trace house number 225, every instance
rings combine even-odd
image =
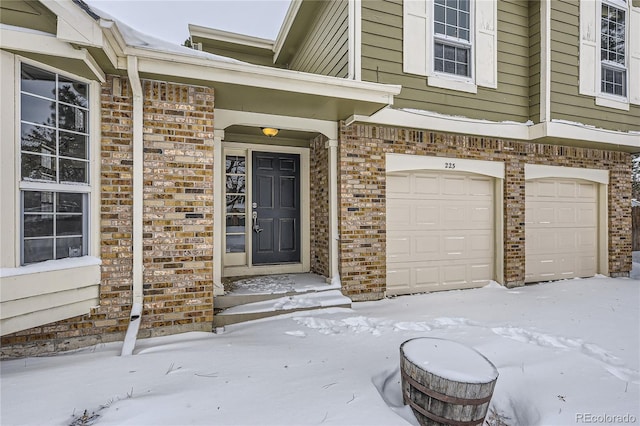
[[[455,169],[456,167],[456,163],[450,162],[445,162],[445,169]]]

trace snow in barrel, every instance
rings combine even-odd
[[[468,426],[481,425],[485,419],[498,375],[496,367],[485,357],[474,349],[453,341],[435,338],[416,338],[404,342],[400,347],[403,402],[409,405],[421,425],[447,425]]]

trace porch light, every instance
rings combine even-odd
[[[279,131],[279,129],[267,127],[262,127],[261,129],[264,135],[269,137],[273,137],[277,135]]]

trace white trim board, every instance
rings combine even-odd
[[[557,166],[540,165],[530,164],[525,164],[525,180],[539,179],[544,178],[562,178],[581,179],[607,185],[609,182],[609,171],[607,170],[577,168]]]
[[[437,170],[457,172],[466,172],[484,175],[500,179],[504,179],[505,175],[505,167],[503,162],[465,159],[444,157],[427,156],[417,155],[388,153],[386,156],[386,172],[389,173],[401,171],[424,170]]]
[[[530,122],[523,123],[513,122],[495,122],[458,116],[451,116],[425,111],[396,109],[388,107],[370,116],[354,115],[344,122],[347,126],[356,122],[360,123],[375,124],[396,127],[401,127],[460,134],[471,135],[514,140],[533,141],[547,137],[590,142],[608,145],[617,150],[630,151],[640,151],[640,133],[623,132],[597,128],[577,123],[573,123],[560,120],[553,120],[547,123],[534,124]]]

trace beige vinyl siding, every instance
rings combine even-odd
[[[640,129],[640,106],[630,105],[630,111],[626,111],[599,106],[596,106],[594,96],[579,95],[579,2],[575,1],[557,0],[551,3],[551,92],[551,118],[573,121],[608,129],[623,131],[636,130]]]
[[[398,108],[416,108],[446,114],[467,116],[473,118],[498,121],[509,120],[524,122],[529,119],[529,11],[527,2],[498,0],[498,89],[489,89],[478,86],[478,94],[467,93],[428,86],[424,77],[403,73],[402,30],[402,0],[372,0],[362,2],[362,79],[368,81],[403,85],[403,91],[394,99],[394,106]]]
[[[529,92],[530,100],[529,119],[535,123],[540,122],[540,74],[541,70],[540,65],[541,40],[540,33],[540,2],[533,1],[529,3]]]
[[[294,70],[344,78],[348,77],[348,2],[344,0],[324,1],[318,10],[317,15],[305,39],[291,61],[289,68]]]

